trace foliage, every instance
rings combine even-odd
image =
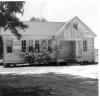
[[[20,55],[24,58],[27,63],[34,63],[35,61],[35,57],[33,53],[34,52],[29,52],[27,51],[23,53]]]
[[[17,18],[16,13],[21,14],[23,15],[24,9],[23,11],[23,6],[25,2],[23,1],[8,1],[10,2],[6,1],[0,1],[0,28],[3,28],[5,32],[8,28],[15,36],[17,36],[19,39],[21,36],[22,35],[18,33],[18,29],[19,29],[23,30],[29,26],[26,25],[22,23],[24,22],[22,22]]]
[[[44,18],[39,18],[31,17],[30,21],[34,21],[41,22],[45,22],[48,21]]]
[[[35,54],[35,62],[39,64],[48,64],[50,61],[50,54],[48,50],[44,49],[44,50],[39,51],[41,52],[37,52],[33,53]]]
[[[51,60],[50,53],[48,50],[44,49],[40,50],[39,52],[35,50],[36,51],[30,52],[28,52],[28,51],[21,54],[21,55],[26,61],[28,63],[33,64],[31,63],[36,64],[48,64],[50,61]]]

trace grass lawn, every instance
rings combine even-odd
[[[61,75],[59,74],[50,73],[46,74],[35,74],[31,75],[25,74],[27,75],[0,75],[0,96],[98,96],[98,81],[97,79],[83,78],[74,78],[74,76],[68,75]]]

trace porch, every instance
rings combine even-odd
[[[57,53],[56,54],[57,62],[73,62],[77,61],[78,58],[80,58],[81,60],[82,56],[82,40],[59,40],[61,41],[57,41],[56,45],[57,43]]]

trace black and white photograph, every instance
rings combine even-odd
[[[99,96],[99,61],[98,57],[99,43],[98,38],[99,32],[98,27],[99,29],[98,20],[98,0],[34,0],[18,1],[7,1],[3,0],[5,1],[0,1],[0,96]]]

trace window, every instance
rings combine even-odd
[[[28,48],[29,52],[31,52],[33,51],[33,40],[29,40],[29,50]]]
[[[78,29],[78,25],[77,24],[73,24],[73,26],[77,31]]]
[[[48,48],[48,44],[47,40],[42,40],[42,47],[43,49],[47,49]]]
[[[7,40],[7,53],[12,53],[13,40]]]
[[[48,40],[48,51],[52,52],[51,43],[52,43],[51,40]]]
[[[84,52],[87,51],[87,41],[85,39],[83,42],[83,50]]]
[[[39,44],[39,40],[35,40],[35,50],[39,52],[40,51]]]
[[[26,40],[22,40],[22,52],[25,52],[26,50]]]

